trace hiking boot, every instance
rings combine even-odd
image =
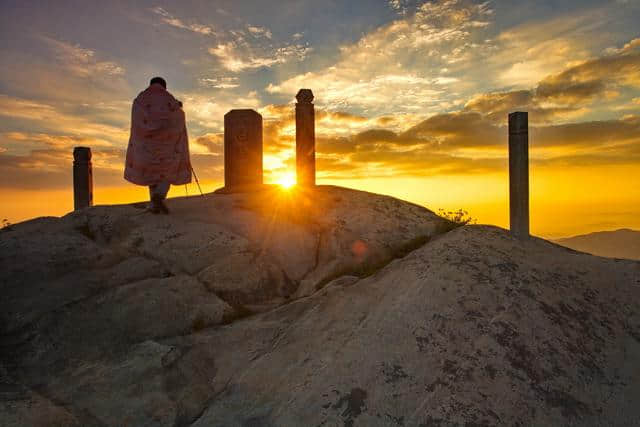
[[[147,212],[149,212],[153,214],[159,214],[161,213],[161,209],[157,205],[153,203],[149,203],[149,204],[147,207]]]
[[[155,195],[151,197],[151,202],[150,211],[155,214],[159,214],[160,213],[165,214],[169,214],[169,211],[167,207],[164,203],[162,196],[156,195]]]
[[[168,208],[164,202],[164,200],[160,200],[158,207],[161,213],[165,214],[169,214],[170,212]]]

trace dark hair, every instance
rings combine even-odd
[[[161,85],[166,89],[167,85],[166,86],[166,81],[161,77],[155,77],[150,80],[150,85],[157,83]]]

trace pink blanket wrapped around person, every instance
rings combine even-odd
[[[127,151],[124,178],[128,181],[140,185],[152,185],[162,182],[179,185],[191,182],[191,168],[185,119],[185,115],[180,103],[165,89],[160,84],[152,84],[134,100],[132,108],[131,131]]]

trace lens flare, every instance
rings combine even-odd
[[[290,189],[296,184],[296,180],[295,176],[291,173],[292,174],[286,174],[281,177],[277,182],[283,189]]]

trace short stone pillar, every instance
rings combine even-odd
[[[510,230],[517,238],[525,238],[529,237],[529,182],[528,137],[528,112],[513,112],[508,115],[509,135],[509,180]]]
[[[91,149],[88,147],[75,147],[73,153],[74,158],[73,167],[74,208],[74,210],[79,210],[93,205],[93,188],[91,155]]]
[[[313,102],[314,96],[310,89],[300,89],[296,97],[297,101],[296,106],[296,170],[297,184],[301,186],[315,186],[315,115]]]
[[[251,109],[238,109],[229,111],[224,117],[224,143],[225,191],[231,191],[235,190],[242,191],[255,186],[260,186],[263,182],[263,144],[262,115]]]

